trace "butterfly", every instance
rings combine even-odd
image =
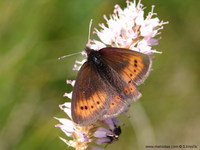
[[[109,47],[103,48],[97,51],[86,47],[85,51],[87,55],[87,61],[83,64],[78,73],[74,87],[72,95],[72,105],[71,109],[72,119],[75,123],[81,126],[89,125],[100,119],[115,117],[126,109],[129,101],[134,101],[141,97],[141,94],[136,87],[145,81],[150,71],[152,62],[150,56],[142,53],[127,49],[121,48]]]

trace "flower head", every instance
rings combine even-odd
[[[61,111],[62,110],[68,115],[69,119],[63,118],[58,118],[54,117],[61,123],[59,124],[58,124],[54,127],[58,127],[67,135],[65,136],[71,137],[74,139],[69,141],[65,139],[60,137],[60,139],[70,146],[76,148],[76,150],[84,150],[88,148],[90,142],[95,142],[95,143],[100,145],[103,144],[108,144],[112,142],[113,140],[118,139],[118,137],[121,132],[119,133],[114,130],[117,129],[119,130],[120,127],[117,127],[118,125],[119,120],[116,118],[111,118],[103,120],[100,120],[87,126],[79,126],[74,123],[71,119],[71,103],[69,102],[67,102],[61,105],[60,106]],[[93,149],[95,149],[95,147],[90,147]]]
[[[108,17],[104,16],[106,23],[99,24],[100,30],[95,29],[94,34],[97,34],[100,40],[89,40],[86,46],[94,50],[98,50],[105,47],[112,47],[125,48],[143,53],[149,55],[155,53],[161,53],[152,48],[152,46],[157,45],[159,38],[155,37],[160,34],[160,30],[163,29],[163,25],[167,23],[159,20],[159,19],[154,12],[154,6],[152,6],[152,9],[145,18],[144,13],[144,8],[140,1],[136,4],[135,0],[133,2],[127,1],[127,6],[124,10],[118,4],[114,8],[114,13]],[[68,115],[69,119],[61,118],[55,118],[61,123],[55,126],[58,127],[68,136],[73,138],[73,140],[66,140],[63,138],[61,138],[66,144],[73,147],[77,150],[84,150],[88,148],[95,150],[102,149],[98,147],[91,147],[90,148],[89,143],[93,142],[99,145],[105,144],[109,144],[118,139],[121,133],[121,128],[119,125],[119,120],[116,118],[104,118],[86,126],[80,126],[76,124],[72,121],[71,114],[71,104],[72,103],[68,102],[60,106],[61,110],[62,110]],[[76,61],[73,70],[79,70],[82,65],[86,60],[86,59],[80,61]],[[63,94],[65,97],[72,98],[72,92]],[[67,84],[74,86],[75,81],[67,80]],[[85,55],[84,51],[82,54]]]
[[[159,30],[163,29],[163,25],[167,23],[167,22],[160,21],[158,17],[153,17],[157,15],[153,11],[154,6],[152,6],[152,10],[148,14],[146,18],[144,18],[144,10],[143,5],[139,2],[137,5],[135,0],[134,2],[127,1],[127,7],[123,11],[119,5],[116,5],[114,10],[114,14],[110,15],[110,16],[109,20],[105,15],[104,17],[106,21],[107,25],[103,24],[103,23],[99,25],[101,27],[100,31],[96,29],[95,30],[95,34],[97,34],[101,41],[93,40],[89,41],[88,45],[90,48],[98,50],[99,49],[107,46],[125,48],[141,52],[146,54],[159,53],[158,51],[152,49],[152,46],[157,45],[158,45],[158,39],[156,39],[156,36],[160,34]]]

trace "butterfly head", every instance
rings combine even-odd
[[[92,62],[96,64],[100,64],[101,62],[101,52],[99,51],[94,50],[89,48],[90,47],[86,47],[85,50],[87,54],[88,58],[87,57],[88,62]]]

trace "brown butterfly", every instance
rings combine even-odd
[[[137,90],[136,86],[144,82],[148,75],[150,71],[152,62],[150,57],[147,55],[142,53],[127,49],[110,47],[106,47],[101,49],[97,51],[87,48],[85,50],[87,54],[87,60],[82,66],[78,73],[73,91],[72,98],[72,106],[71,110],[72,116],[73,121],[79,125],[82,126],[88,125],[98,120],[103,118],[107,118],[116,116],[126,109],[129,101],[133,100],[137,100],[142,94]]]

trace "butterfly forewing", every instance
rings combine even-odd
[[[102,51],[103,55],[102,57],[106,60],[107,64],[110,66],[119,73],[126,82],[130,82],[130,81],[134,82],[135,85],[139,85],[144,82],[144,81],[147,77],[149,74],[151,67],[152,62],[150,57],[148,55],[138,52],[131,50],[119,48],[104,48],[99,51]]]
[[[88,62],[86,62],[81,68],[78,74],[74,88],[72,96],[72,110],[71,108],[72,114],[72,118],[74,122],[80,125],[86,125],[96,121],[97,120],[106,113],[107,110],[109,106],[109,98],[110,100],[112,96],[113,95],[109,93],[112,93],[109,89],[109,85],[105,84],[107,83],[103,81],[102,80],[98,73],[92,68]],[[107,89],[109,90],[105,90],[105,89]]]
[[[141,95],[139,91],[137,90],[136,85],[138,85],[144,82],[148,75],[151,67],[151,60],[149,56],[141,53],[130,50],[117,48],[104,48],[100,50],[102,53],[102,57],[106,62],[110,68],[112,68],[113,72],[117,72],[117,73],[121,79],[120,83],[121,82],[124,82],[122,89],[122,92],[111,100],[109,109],[108,109],[106,115],[105,113],[104,117],[111,117],[115,116],[120,112],[118,108],[122,108],[122,107],[119,102],[133,100],[137,100]]]

